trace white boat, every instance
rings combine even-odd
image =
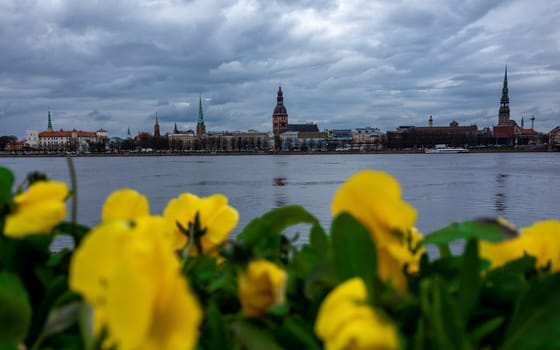
[[[461,147],[449,147],[446,145],[435,145],[435,147],[433,148],[425,148],[424,152],[428,154],[443,154],[462,153],[468,153],[469,151],[468,149]]]

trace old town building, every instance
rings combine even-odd
[[[427,127],[405,126],[400,126],[394,131],[387,132],[387,148],[429,148],[433,147],[437,144],[444,144],[455,147],[459,146],[472,145],[477,144],[477,125],[460,126],[458,122],[454,120],[447,126],[433,126],[433,117],[430,116]]]
[[[46,131],[26,130],[26,147],[33,150],[46,151],[83,151],[93,149],[103,151],[108,140],[108,133],[105,129],[100,129],[96,131],[85,131],[73,129],[71,130],[65,130],[61,129],[57,131],[54,130],[50,110],[48,113],[48,123]]]

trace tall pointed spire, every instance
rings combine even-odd
[[[202,106],[201,95],[199,95],[199,102],[198,113],[197,128],[196,130],[197,136],[201,136],[206,133],[206,128],[205,128],[203,111]]]
[[[503,85],[502,92],[501,102],[502,106],[509,104],[508,88],[507,71],[507,64],[505,68],[505,69]]]
[[[48,131],[52,131],[53,129],[52,125],[51,116],[50,109],[48,112],[48,125],[47,129]]]
[[[199,100],[198,115],[198,119],[197,124],[204,124],[202,104],[201,100],[201,96],[199,94]]]
[[[507,74],[507,64],[505,69],[503,85],[502,91],[502,95],[500,100],[499,117],[498,125],[508,125],[510,122],[509,96]]]
[[[129,127],[128,126],[127,137],[129,139],[131,139],[131,132]]]
[[[178,134],[179,132],[177,127],[177,123],[175,122],[174,126],[174,130],[173,132],[174,134]]]
[[[160,129],[158,119],[157,113],[156,111],[155,118],[154,133],[154,137],[160,137]]]

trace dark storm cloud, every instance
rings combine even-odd
[[[3,133],[23,136],[26,129],[44,130],[49,107],[57,128],[93,130],[103,127],[113,136],[124,136],[127,131],[152,131],[156,112],[163,132],[171,131],[175,122],[183,129],[195,127],[199,100],[202,96],[205,121],[209,130],[270,130],[278,85],[282,85],[291,122],[316,121],[321,129],[361,127],[367,125],[390,131],[399,125],[425,125],[430,114],[438,125],[445,125],[453,120],[482,127],[496,124],[504,67],[508,64],[512,118],[519,122],[522,116],[535,114],[537,131],[547,131],[559,124],[560,107],[556,94],[560,84],[559,43],[560,4],[544,0],[484,1],[324,1],[312,0],[273,2],[253,0],[143,1],[124,0],[104,1],[11,1],[0,3],[0,40],[3,52],[0,57],[0,115]]]
[[[109,114],[104,113],[97,110],[95,110],[88,113],[87,112],[87,117],[96,121],[107,121],[112,119],[111,115]]]

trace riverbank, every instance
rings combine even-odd
[[[142,157],[165,156],[238,156],[271,155],[343,155],[350,154],[354,155],[359,154],[369,155],[374,154],[424,154],[424,149],[407,149],[403,150],[383,149],[384,150],[364,151],[354,151],[350,150],[340,151],[314,151],[310,152],[294,151],[274,151],[264,152],[266,151],[253,152],[249,151],[245,152],[207,152],[187,151],[181,152],[163,151],[141,152],[121,152],[91,153],[80,153],[60,152],[38,153],[10,152],[0,152],[0,157],[68,157]],[[469,153],[514,153],[537,152],[558,152],[559,148],[550,148],[546,146],[538,147],[516,147],[518,148],[509,147],[473,148],[469,149]]]

